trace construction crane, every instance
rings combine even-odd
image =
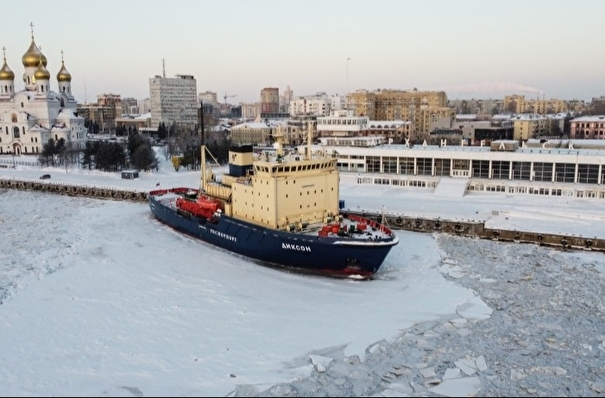
[[[224,102],[226,105],[227,101],[227,98],[236,97],[236,95],[227,95],[225,92],[224,97]]]

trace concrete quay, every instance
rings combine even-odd
[[[521,243],[530,243],[564,249],[605,251],[605,239],[590,237],[519,230],[497,229],[487,227],[483,221],[461,220],[452,220],[441,218],[413,217],[400,214],[346,210],[350,214],[357,214],[379,222],[384,221],[391,229],[429,233],[440,232],[458,236],[473,237],[498,241]],[[44,180],[35,180],[7,178],[0,178],[0,188],[43,192],[71,196],[137,202],[144,203],[148,201],[147,192],[131,189],[118,188],[109,186],[98,186],[68,183]]]
[[[486,227],[485,222],[479,221],[451,220],[439,218],[414,217],[397,214],[373,212],[361,212],[352,210],[347,213],[360,215],[379,222],[385,222],[390,228],[411,231],[429,233],[440,232],[458,236],[473,237],[498,241],[521,243],[530,243],[564,249],[584,250],[605,251],[605,239],[590,237],[518,230],[497,229]]]
[[[96,198],[101,199],[120,200],[138,202],[147,202],[147,193],[130,189],[122,189],[114,187],[85,185],[77,184],[79,185],[57,182],[52,182],[45,180],[25,180],[0,178],[0,188],[11,189],[17,189],[27,191],[34,191],[50,193],[71,196]]]

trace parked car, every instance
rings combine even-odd
[[[40,175],[40,179],[49,179],[51,178],[50,174],[45,174],[41,176]]]

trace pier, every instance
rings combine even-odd
[[[119,200],[137,202],[147,202],[147,192],[143,192],[129,189],[121,189],[114,187],[101,186],[79,185],[56,182],[51,182],[47,180],[24,180],[0,178],[0,189],[17,189],[27,191],[35,191],[77,197],[87,197],[101,199]]]
[[[427,233],[446,233],[454,235],[506,242],[523,243],[530,243],[562,249],[584,250],[605,251],[605,239],[600,238],[517,230],[487,228],[484,221],[460,220],[451,220],[440,218],[431,218],[411,216],[400,214],[373,212],[366,212],[351,210],[342,210],[348,213],[360,215],[379,222],[384,220],[389,227],[395,230],[402,230]],[[0,189],[15,189],[27,191],[35,191],[70,196],[147,203],[147,192],[130,189],[123,189],[107,186],[78,185],[66,183],[54,182],[47,180],[27,180],[0,178]]]
[[[522,243],[529,243],[563,249],[605,251],[605,239],[572,235],[516,230],[488,228],[483,221],[458,220],[451,220],[439,218],[427,218],[375,212],[348,211],[349,214],[357,214],[376,221],[383,222],[389,227],[396,230],[404,230],[417,232],[432,233],[438,232],[461,236],[507,242]]]

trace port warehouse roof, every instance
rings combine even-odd
[[[487,156],[494,159],[501,158],[510,159],[513,154],[525,158],[529,156],[545,155],[578,156],[591,156],[596,157],[605,156],[605,140],[571,140],[567,139],[547,140],[529,139],[523,147],[518,147],[518,141],[512,140],[502,140],[494,141],[491,145],[479,146],[455,145],[429,145],[381,144],[377,137],[360,137],[350,138],[357,144],[353,145],[346,145],[349,139],[342,137],[332,138],[332,142],[337,142],[337,145],[328,145],[314,146],[314,149],[321,149],[329,151],[335,151],[339,156],[348,155],[393,156],[393,151],[400,152],[402,157],[411,152],[422,152],[431,151],[446,154],[449,158],[453,152],[466,158],[478,153],[485,154],[477,157],[483,159]],[[601,163],[600,159],[594,159],[589,163]],[[323,139],[324,144],[329,141]]]

